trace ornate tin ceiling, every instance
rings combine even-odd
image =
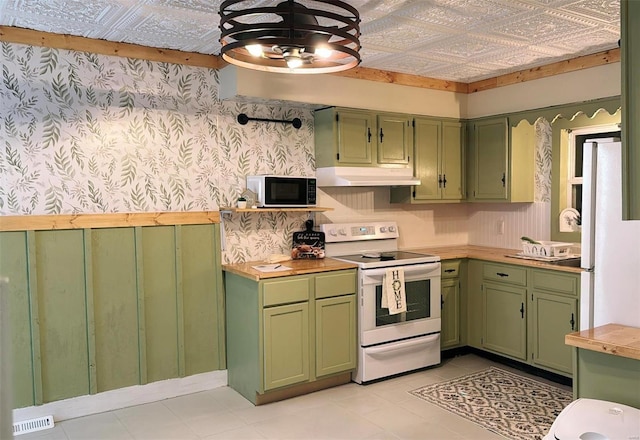
[[[349,0],[361,13],[361,66],[459,82],[471,82],[617,47],[619,36],[619,0]],[[56,33],[210,54],[220,54],[218,8],[222,0],[0,0],[0,24]],[[247,5],[256,6],[278,2],[265,0],[247,0]]]

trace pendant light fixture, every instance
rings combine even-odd
[[[360,47],[359,12],[352,6],[340,0],[289,0],[283,1],[274,6],[254,7],[247,7],[247,3],[255,3],[255,0],[224,0],[220,7],[221,55],[224,60],[237,66],[264,71],[286,73],[328,73],[346,70],[357,66],[360,62]]]

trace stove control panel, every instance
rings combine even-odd
[[[325,242],[331,242],[360,241],[368,240],[389,239],[394,239],[399,237],[398,228],[396,222],[390,222],[372,221],[374,222],[350,223],[337,223],[323,224],[319,225],[321,231],[325,233]]]

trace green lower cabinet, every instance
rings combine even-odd
[[[316,322],[315,330],[316,352],[316,376],[320,377],[356,368],[356,302],[355,295],[346,295],[337,297],[316,300],[315,306]]]
[[[459,320],[460,312],[460,281],[455,277],[454,279],[443,279],[441,283],[442,306],[441,315],[441,348],[444,349],[454,347],[460,344],[460,324]]]
[[[503,355],[548,371],[570,377],[573,370],[573,351],[564,342],[565,335],[578,329],[578,303],[580,284],[580,273],[574,273],[477,260],[470,260],[468,264],[468,279],[466,296],[467,316],[467,345]]]
[[[253,403],[258,404],[303,393],[301,386],[315,386],[314,382],[353,370],[356,365],[356,270],[350,269],[316,274],[289,276],[257,281],[227,272],[225,276],[227,327],[227,365],[229,386]]]
[[[264,353],[264,391],[302,382],[308,381],[310,377],[309,358],[309,306],[307,302],[268,308],[263,310],[264,331],[263,335]]]
[[[534,365],[544,368],[549,368],[566,373],[572,374],[572,347],[564,343],[565,335],[577,330],[577,300],[573,298],[568,298],[558,295],[534,291],[531,296],[532,307],[531,322],[532,346],[531,351],[532,361]]]
[[[526,289],[516,287],[488,283],[484,284],[484,293],[483,314],[484,320],[483,347],[521,360],[527,360],[526,339]]]

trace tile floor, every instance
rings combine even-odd
[[[441,439],[477,440],[504,439],[464,419],[409,394],[408,391],[430,384],[471,373],[495,365],[506,370],[527,374],[472,354],[443,360],[440,366],[363,386],[352,383],[283,401],[256,407],[230,388],[225,387],[142,405],[60,422],[53,429],[17,436],[16,440],[68,440],[173,439],[178,440],[201,439],[211,440],[226,439]]]

